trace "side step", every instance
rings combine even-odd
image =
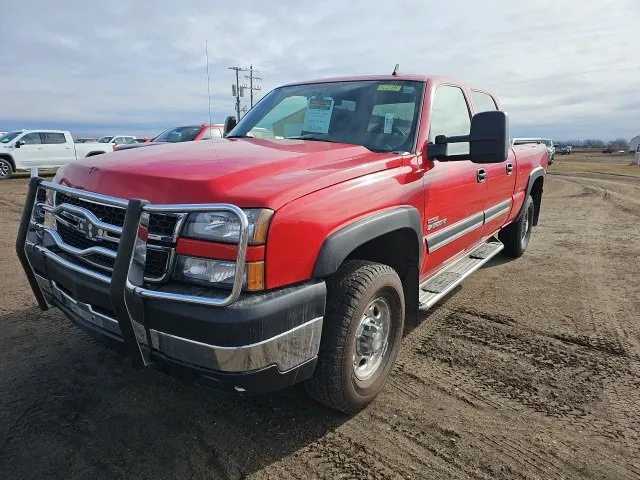
[[[422,284],[419,289],[419,308],[425,310],[430,308],[445,296],[469,276],[501,251],[505,247],[498,239],[492,238],[491,240],[477,247],[452,263]]]

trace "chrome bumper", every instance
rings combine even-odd
[[[140,200],[129,200],[126,204],[126,211],[112,275],[96,272],[53,251],[46,245],[27,240],[29,234],[39,230],[41,234],[46,228],[34,221],[37,190],[43,188],[62,192],[82,198],[122,207],[123,200],[73,189],[36,178],[30,182],[16,245],[18,255],[41,308],[46,309],[50,305],[61,307],[74,321],[107,333],[123,342],[136,368],[152,364],[155,352],[182,363],[220,372],[245,372],[276,365],[279,371],[284,372],[315,358],[319,350],[323,317],[319,316],[289,330],[257,343],[235,346],[222,346],[209,344],[150,328],[145,321],[144,304],[146,300],[160,300],[198,306],[225,307],[236,301],[240,297],[248,238],[248,221],[243,211],[236,206],[224,204],[194,205],[152,205]],[[231,211],[238,216],[241,224],[235,283],[227,296],[198,296],[154,290],[146,287],[143,277],[147,244],[149,214],[153,212],[162,213],[186,213],[213,210]],[[97,311],[91,304],[80,302],[62,289],[54,281],[36,273],[29,261],[27,247],[68,271],[87,276],[108,288],[110,301],[115,317]]]

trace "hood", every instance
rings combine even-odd
[[[90,157],[63,167],[56,176],[56,181],[74,187],[123,198],[140,198],[155,203],[204,203],[227,202],[243,207],[266,207],[276,210],[290,201],[312,192],[353,178],[402,165],[402,156],[389,153],[374,153],[361,146],[314,141],[244,138],[159,145],[154,148],[137,148]]]

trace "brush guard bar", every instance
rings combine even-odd
[[[236,301],[241,294],[245,267],[249,233],[247,216],[239,207],[229,204],[153,204],[141,199],[126,200],[76,189],[46,181],[36,176],[30,180],[25,204],[20,223],[16,244],[16,251],[39,306],[43,310],[48,310],[48,303],[28,258],[26,250],[31,229],[46,228],[33,220],[37,206],[45,206],[37,201],[37,191],[42,189],[60,192],[81,199],[127,209],[111,276],[102,274],[66,259],[42,245],[28,243],[49,259],[78,272],[85,274],[109,284],[110,301],[126,347],[134,367],[141,368],[151,363],[150,341],[144,318],[144,299],[149,298],[214,307],[224,307]],[[147,288],[144,282],[144,274],[150,213],[185,213],[222,211],[234,213],[239,218],[240,226],[235,278],[230,293],[226,296],[201,296],[171,293]]]

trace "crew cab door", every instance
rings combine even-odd
[[[62,166],[75,160],[75,156],[71,137],[68,140],[63,132],[43,132],[39,135],[41,136],[43,149],[45,153],[45,157],[41,166],[54,167]]]
[[[509,149],[509,155],[507,160],[501,163],[483,164],[486,175],[485,219],[485,223],[481,233],[486,237],[491,235],[501,228],[504,224],[511,208],[512,197],[515,188],[516,170],[516,158],[513,149]],[[471,90],[471,98],[475,114],[485,111],[498,110],[495,100],[488,93],[476,90]]]
[[[16,168],[20,169],[46,165],[46,153],[43,146],[40,132],[30,132],[17,139],[16,142],[21,142],[21,147],[13,149],[12,154],[16,163]]]
[[[425,238],[428,253],[424,271],[421,272],[423,277],[434,272],[460,253],[478,242],[481,237],[484,217],[483,210],[485,202],[485,185],[482,173],[483,165],[475,164],[468,160],[446,161],[433,160],[433,167],[425,175]],[[430,115],[429,143],[433,143],[437,135],[453,136],[470,134],[471,112],[464,93],[459,87],[451,85],[439,85],[435,92]],[[469,145],[461,143],[448,145],[448,155],[469,153]]]

